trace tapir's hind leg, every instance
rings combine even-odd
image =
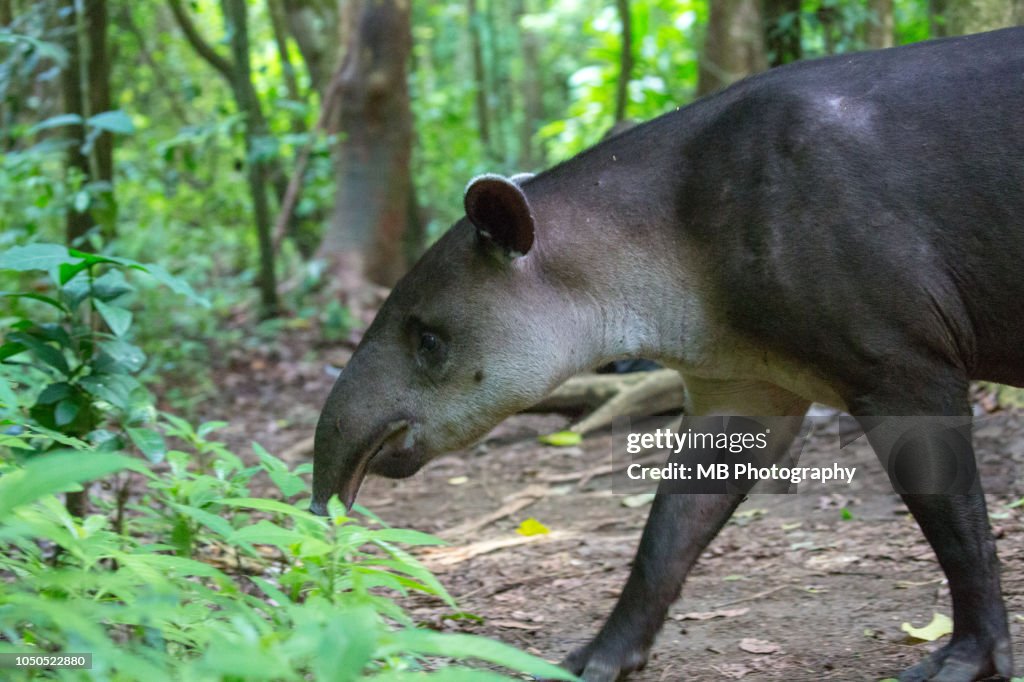
[[[1010,678],[1013,671],[1011,644],[1000,587],[998,562],[984,499],[974,466],[974,452],[971,444],[969,412],[965,383],[961,399],[928,405],[919,404],[923,397],[894,408],[898,401],[863,401],[870,406],[871,415],[858,414],[872,445],[933,549],[948,580],[952,599],[954,630],[950,643],[900,675],[901,682],[969,682],[997,675]],[[910,413],[931,415],[957,413],[957,417],[886,417]],[[921,384],[916,395],[940,395]]]
[[[662,484],[653,503],[628,580],[609,619],[590,643],[570,654],[562,665],[588,682],[613,682],[624,674],[642,667],[670,606],[678,596],[685,578],[703,550],[724,525],[744,496],[738,493],[702,494],[666,494]],[[774,427],[769,458],[778,459],[786,452],[799,430],[807,402],[774,386],[753,383],[711,382],[687,378],[687,414],[715,414],[793,416],[783,422],[791,432],[781,433]]]

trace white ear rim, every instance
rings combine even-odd
[[[463,196],[465,197],[471,187],[480,180],[500,180],[506,182],[510,182],[509,178],[496,173],[485,173],[473,177],[466,185],[464,189]]]
[[[509,179],[511,182],[521,187],[523,183],[535,177],[535,173],[524,172],[513,174]]]

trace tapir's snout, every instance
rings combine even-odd
[[[327,515],[327,503],[332,495],[336,494],[347,509],[351,509],[364,478],[369,471],[392,478],[400,478],[412,475],[422,466],[422,459],[414,448],[412,424],[408,418],[402,417],[383,421],[379,427],[373,429],[370,438],[362,439],[346,433],[342,422],[335,419],[326,411],[321,416],[316,430],[314,446],[313,496],[310,510],[317,515]]]

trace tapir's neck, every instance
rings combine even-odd
[[[694,344],[708,339],[705,310],[707,288],[700,271],[700,258],[687,243],[674,198],[686,179],[650,173],[652,160],[663,154],[674,154],[681,160],[683,144],[677,140],[666,145],[664,135],[630,135],[631,144],[616,144],[614,139],[528,183],[525,188],[537,221],[536,256],[545,275],[577,311],[575,342],[580,347],[580,365],[573,370],[588,369],[613,359],[628,357],[651,357],[675,366],[700,365],[703,351]],[[680,168],[682,164],[655,162],[658,167]],[[644,143],[660,137],[660,145]],[[551,313],[558,316],[564,305]]]

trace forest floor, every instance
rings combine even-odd
[[[862,438],[842,450],[842,465],[859,467],[853,484],[792,494],[752,495],[702,556],[668,618],[645,669],[630,680],[876,680],[895,675],[941,643],[911,642],[900,625],[925,626],[936,612],[951,616],[948,589],[934,556],[899,499],[885,488],[880,466]],[[417,552],[458,602],[461,616],[439,601],[419,596],[404,603],[417,620],[439,629],[488,635],[554,661],[587,641],[605,620],[626,578],[650,504],[631,506],[638,491],[620,471],[611,475],[588,475],[611,460],[612,436],[599,433],[570,448],[541,445],[536,436],[564,429],[569,420],[559,415],[519,415],[507,420],[475,447],[436,459],[413,478],[400,481],[369,479],[358,500],[390,524],[439,534],[451,544]],[[232,426],[219,434],[239,453],[247,453],[252,440],[278,455],[291,450],[292,465],[309,459],[309,453],[293,446],[309,437],[333,380],[324,369],[337,350],[312,349],[296,330],[274,348],[234,353],[216,377],[222,399],[205,419],[226,418]],[[975,438],[1003,569],[1003,582],[1017,662],[1024,662],[1024,514],[1007,506],[1024,492],[1024,416],[1010,414],[976,425]],[[835,430],[818,429],[806,442],[801,465],[830,464],[837,458]],[[531,536],[516,534],[520,523],[531,516],[551,531]],[[498,510],[512,511],[484,526],[480,522]]]

